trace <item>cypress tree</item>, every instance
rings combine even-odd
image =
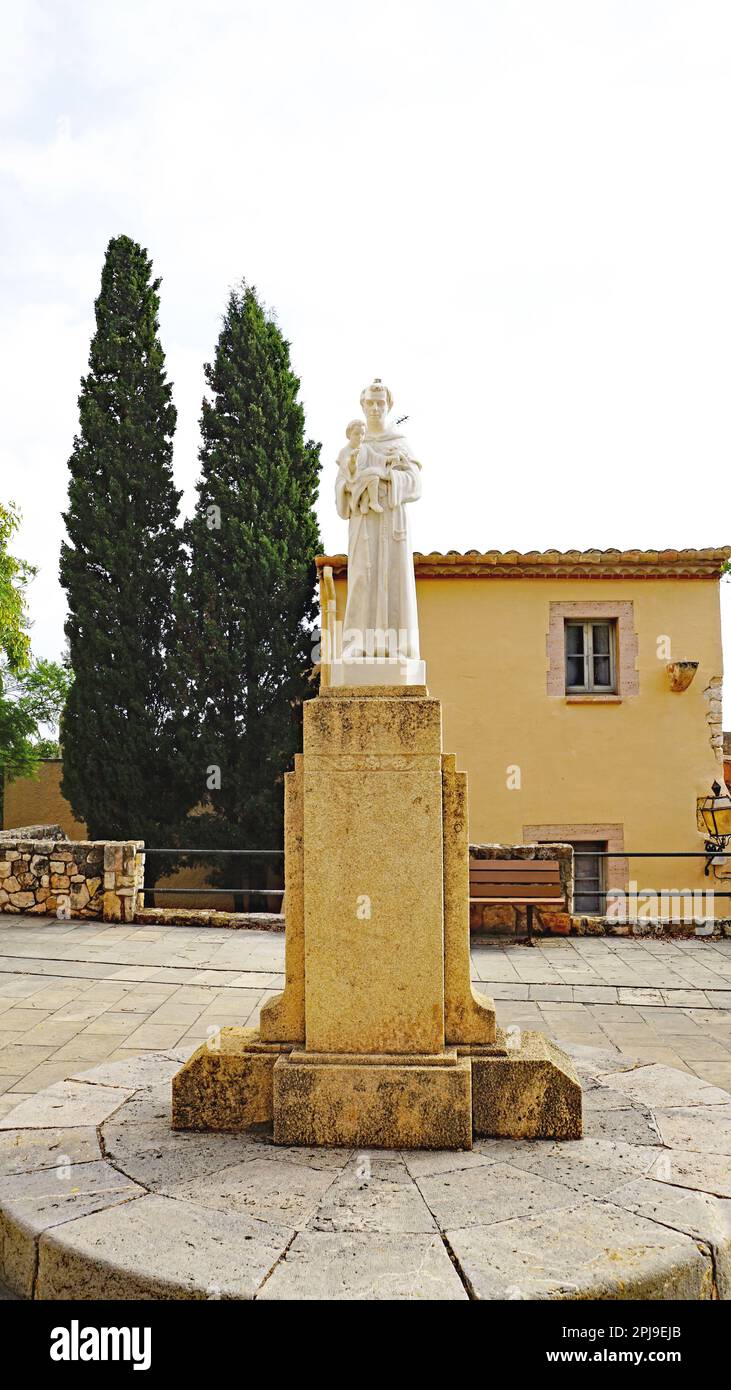
[[[173,485],[172,448],[176,414],[158,331],[159,289],[147,251],[124,235],[110,240],[104,263],[87,375],[82,380],[79,400],[80,428],[71,453],[68,509],[64,515],[68,537],[61,550],[61,581],[68,594],[67,638],[74,679],[62,719],[63,792],[94,838],[140,837],[158,846],[187,809],[181,801],[169,656],[173,625],[173,581],[179,561],[181,532],[176,525],[180,494]]]
[[[298,399],[300,382],[291,369],[288,343],[252,288],[244,284],[231,292],[212,364],[205,365],[205,377],[212,396],[203,400],[198,507],[185,528],[189,559],[180,596],[181,649],[188,705],[186,758],[192,797],[201,803],[195,822],[195,843],[220,847],[275,848],[282,844],[282,777],[300,746],[301,702],[311,680],[315,597],[314,557],[321,543],[314,509],[318,485],[320,445],[305,439],[303,409]],[[226,885],[247,881],[239,860],[232,859],[221,873]]]

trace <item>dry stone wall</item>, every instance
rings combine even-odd
[[[0,911],[36,915],[57,915],[62,917],[99,919],[112,922],[130,922],[134,920],[144,880],[144,845],[142,841],[113,842],[109,841],[71,842],[64,838],[33,839],[20,837],[17,831],[0,835]]]

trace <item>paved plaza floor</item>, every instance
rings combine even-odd
[[[255,1027],[262,1003],[283,986],[284,939],[282,934],[205,928],[121,926],[6,915],[0,916],[0,1118],[27,1096],[49,1086],[75,1070],[152,1051],[196,1046],[216,1027],[236,1023]],[[731,1092],[731,940],[678,942],[613,938],[546,939],[534,947],[505,943],[473,944],[473,977],[477,986],[495,997],[500,1024],[541,1029],[558,1040],[614,1049],[642,1061],[666,1062]]]

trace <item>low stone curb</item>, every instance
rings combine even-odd
[[[458,1299],[731,1299],[731,1094],[683,1072],[593,1048],[561,1044],[574,1057],[584,1085],[586,1137],[573,1142],[478,1140],[470,1152],[450,1152],[277,1148],[266,1135],[174,1133],[170,1128],[170,1081],[189,1049],[152,1053],[78,1073],[21,1103],[0,1121],[0,1279],[15,1296],[39,1299]]]
[[[137,907],[134,920],[136,924],[169,926],[173,925],[224,928],[236,930],[251,930],[277,932],[285,932],[285,917],[281,914],[256,912],[242,913],[227,912],[215,909],[170,907],[166,908]]]

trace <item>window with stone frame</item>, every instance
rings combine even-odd
[[[565,694],[615,694],[617,690],[617,620],[581,620],[572,618],[565,621]]]
[[[546,689],[550,697],[579,702],[604,701],[611,703],[638,696],[641,690],[637,666],[638,642],[635,627],[633,601],[619,598],[595,600],[588,597],[581,601],[549,601],[548,631],[546,637],[547,668]],[[571,655],[585,657],[586,647],[583,643],[583,630],[586,624],[594,626],[611,625],[610,660],[613,664],[614,688],[602,687],[587,691],[584,685],[574,691],[567,690],[566,626],[570,622],[582,627],[582,647]],[[604,639],[599,635],[596,656],[606,656],[606,652],[599,650]],[[591,677],[601,679],[603,662],[599,662],[597,671]],[[576,676],[579,667],[577,662],[572,668],[571,675]]]

